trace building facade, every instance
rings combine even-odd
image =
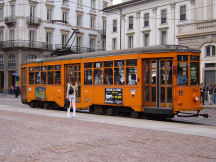
[[[179,24],[178,27],[178,34],[177,36],[179,44],[190,46],[190,47],[200,49],[201,51],[201,81],[206,85],[216,85],[216,1],[214,0],[193,0],[192,3],[193,9],[192,7],[193,14],[189,23],[185,24]]]
[[[20,71],[20,65],[38,57],[49,56],[53,50],[65,47],[68,40],[75,29],[79,30],[69,43],[72,48],[76,49],[76,52],[81,52],[99,50],[105,49],[106,43],[105,35],[106,25],[106,17],[101,10],[112,3],[112,0],[49,0],[45,1],[39,0],[2,0],[0,3],[0,92],[8,92],[8,90],[15,86],[18,79],[18,75]]]
[[[216,67],[215,60],[216,62],[215,53],[216,15],[216,4],[215,0],[134,0],[132,1],[124,0],[123,3],[108,7],[104,9],[108,17],[107,23],[110,28],[107,29],[107,50],[123,49],[140,47],[144,47],[156,45],[173,44],[177,44],[184,45],[201,50],[201,82],[205,82],[209,84],[216,84],[216,73],[215,69]]]

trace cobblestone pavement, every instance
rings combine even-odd
[[[216,157],[215,153],[216,149],[216,139],[214,138],[190,135],[153,130],[142,128],[126,126],[133,122],[135,123],[142,122],[153,127],[152,123],[158,123],[158,125],[171,125],[170,122],[133,119],[127,118],[123,119],[129,122],[122,126],[116,124],[106,123],[105,120],[111,118],[120,122],[122,121],[121,117],[110,117],[81,114],[76,118],[71,119],[65,118],[65,112],[51,111],[35,109],[31,109],[24,105],[18,105],[19,100],[8,97],[0,97],[0,145],[0,161],[3,162],[177,162],[181,161],[188,162],[216,162]],[[192,128],[190,123],[180,123],[175,121],[171,124],[181,127],[188,127]],[[196,124],[192,127],[207,128],[214,129],[214,126]],[[98,122],[92,118],[104,119],[104,121]],[[87,119],[93,122],[82,120],[85,116],[90,117]],[[49,115],[40,115],[43,113],[49,113]],[[17,111],[9,111],[13,109]]]

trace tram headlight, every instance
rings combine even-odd
[[[130,92],[133,97],[136,93],[136,89],[131,89]]]
[[[199,101],[199,97],[197,95],[195,98],[194,96],[194,101],[197,102]]]

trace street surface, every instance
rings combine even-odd
[[[197,118],[175,118],[170,121],[155,121],[143,119],[135,119],[124,117],[116,117],[99,115],[95,115],[83,113],[77,113],[77,118],[66,118],[66,112],[62,111],[35,109],[30,108],[26,105],[21,104],[18,99],[8,96],[0,95],[0,162],[72,162],[144,162],[142,161],[151,162],[177,162],[181,161],[188,162],[216,162],[216,109],[212,108],[206,109],[205,112],[209,113],[210,118],[206,119],[201,117]]]

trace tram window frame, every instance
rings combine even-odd
[[[138,80],[137,71],[137,59],[129,59],[131,60],[126,60],[126,81],[127,85],[137,85]]]
[[[80,84],[81,80],[81,66],[80,68],[81,64],[80,63],[76,63],[74,64],[70,64],[66,65],[66,69],[67,73],[66,76],[66,80],[67,82],[71,82],[73,84],[76,82]]]
[[[47,84],[50,85],[57,85],[61,84],[61,65],[48,65],[47,68]],[[59,78],[56,78],[56,73],[60,72],[58,73],[60,73],[59,76]]]
[[[35,79],[34,78],[35,75],[34,72],[30,71],[29,74],[29,83],[30,85],[34,84]]]
[[[114,84],[117,85],[125,85],[126,80],[125,73],[125,60],[115,60],[114,63]]]
[[[112,61],[104,61],[104,70],[103,74],[104,72],[103,79],[103,84],[106,85],[113,85],[113,79],[114,78],[113,74],[114,76],[113,72],[113,68],[114,62]]]
[[[93,66],[93,63],[84,63],[84,84],[87,85],[92,85],[93,83],[93,68],[92,70]]]
[[[93,79],[94,85],[103,85],[103,82],[104,78],[103,80],[104,76],[103,78],[104,72],[104,71],[102,67],[103,67],[103,65],[99,67],[99,65],[98,67],[96,63],[95,65],[97,66],[94,66],[93,75]]]
[[[190,56],[186,55],[179,55],[177,56],[178,62],[177,78],[177,85],[182,86],[187,86],[189,82],[189,73],[188,73],[190,69],[189,70],[188,63],[188,57]]]
[[[199,62],[200,58],[199,56],[190,56],[190,85],[199,85],[200,81],[200,73],[199,75],[200,67],[200,60]],[[196,68],[197,68],[195,72],[196,74],[195,78],[196,76],[195,80],[193,76],[192,78],[194,71],[192,71],[193,69],[192,70],[192,65],[196,65],[195,69]]]
[[[54,84],[54,71],[49,70],[47,73],[47,84],[50,85]]]

